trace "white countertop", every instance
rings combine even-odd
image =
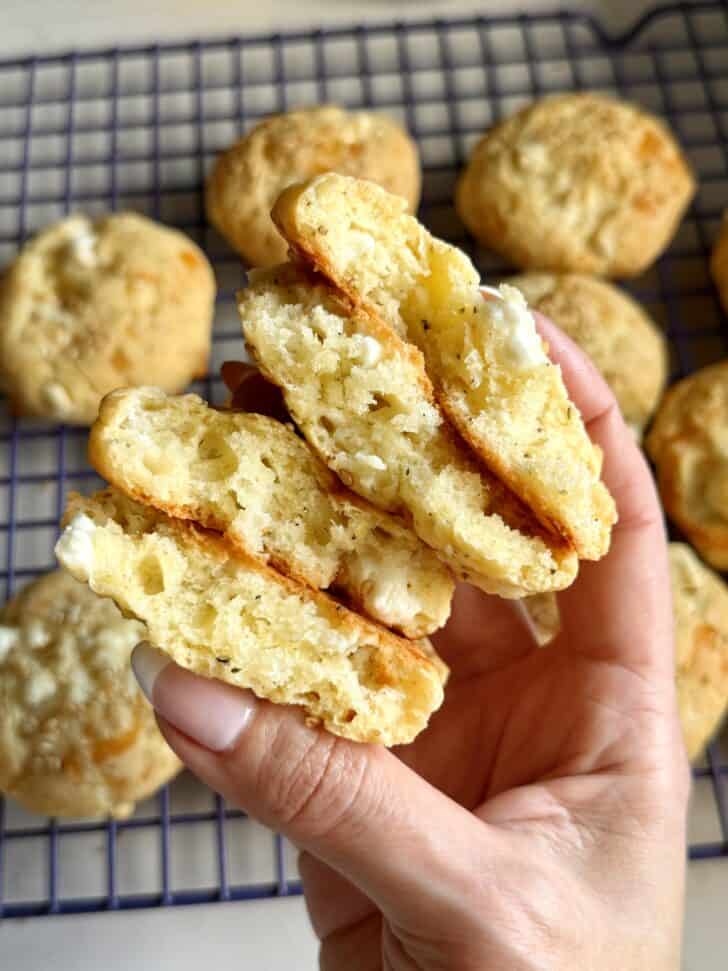
[[[155,971],[198,971],[202,962],[216,970],[254,968],[258,971],[315,968],[317,945],[309,928],[302,899],[290,899],[207,905],[71,917],[0,921],[0,963],[5,968],[33,971],[55,967],[77,971],[110,971],[136,969]],[[129,0],[114,5],[90,0],[3,0],[0,56],[155,40],[184,39],[294,28],[434,15],[451,16],[472,11],[494,13],[573,6],[593,10],[613,29],[625,27],[652,4],[627,0],[559,4],[557,0],[503,0],[411,2],[377,0],[342,3],[332,0],[278,0],[274,3],[254,3],[243,0],[218,0],[214,3],[191,0]],[[688,971],[712,971],[725,966],[725,908],[728,901],[728,859],[694,863],[689,866],[684,968]],[[691,821],[691,837],[702,840],[718,838],[708,782],[698,785]]]
[[[505,0],[415,0],[353,0],[343,3],[338,0],[279,0],[255,3],[248,0],[218,0],[211,4],[198,0],[156,0],[151,4],[142,0],[126,0],[118,4],[82,0],[2,0],[3,19],[0,52],[34,53],[108,44],[122,44],[140,41],[198,38],[264,31],[283,31],[301,27],[313,27],[432,16],[446,17],[475,12],[492,16],[501,13],[569,8],[594,11],[610,29],[620,29],[633,23],[641,11],[656,4],[642,0],[516,0],[510,3]]]

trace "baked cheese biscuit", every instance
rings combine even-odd
[[[120,386],[154,384],[170,392],[181,391],[191,380],[206,373],[215,293],[214,273],[202,251],[186,236],[134,213],[118,213],[94,221],[77,214],[49,227],[23,247],[0,284],[0,381],[16,412],[81,425],[93,422],[102,396]]]
[[[531,273],[509,278],[505,282],[519,289],[531,307],[549,317],[586,352],[612,389],[626,422],[638,441],[656,408],[665,386],[668,372],[667,344],[663,335],[640,305],[627,294],[609,283],[590,276],[574,274]]]
[[[443,700],[442,665],[433,663],[417,642],[401,638],[345,608],[327,595],[287,578],[227,543],[218,535],[141,505],[110,489],[87,499],[71,496],[65,518],[66,527],[56,547],[57,557],[71,573],[101,595],[112,597],[124,612],[145,622],[149,640],[179,665],[205,677],[213,677],[247,689],[273,702],[298,705],[333,733],[357,741],[394,745],[411,742]]]
[[[436,405],[419,350],[403,341],[386,325],[368,314],[349,311],[328,288],[291,265],[252,274],[251,285],[237,297],[246,340],[264,375],[282,388],[290,414],[311,445],[346,485],[381,509],[406,517],[422,540],[436,550],[458,575],[488,591],[512,598],[568,586],[576,575],[577,558],[562,541],[544,532],[528,510],[492,476],[479,466],[445,422]]]
[[[459,433],[489,469],[529,507],[547,529],[563,536],[583,559],[598,559],[607,552],[616,512],[613,500],[600,480],[602,452],[590,441],[579,413],[568,397],[559,367],[550,361],[523,297],[516,289],[502,286],[499,299],[482,296],[478,272],[464,253],[436,238],[407,213],[401,200],[371,183],[331,173],[286,190],[274,206],[273,217],[298,258],[327,277],[352,306],[377,317],[421,349],[439,404]]]
[[[209,221],[252,266],[270,266],[286,259],[287,246],[270,219],[270,210],[276,198],[287,185],[329,170],[334,170],[373,180],[404,198],[411,211],[416,210],[420,194],[420,166],[416,145],[398,124],[385,116],[368,112],[352,112],[330,105],[288,112],[265,119],[218,158],[207,181],[206,204]]]
[[[571,93],[538,100],[487,131],[475,146],[456,190],[456,206],[463,223],[478,240],[501,256],[517,268],[589,273],[616,277],[637,275],[649,267],[669,243],[695,191],[695,180],[689,164],[669,130],[660,120],[634,105],[596,93]]]
[[[157,389],[121,389],[104,398],[88,442],[91,465],[109,482],[130,497],[173,515],[224,532],[227,538],[249,554],[267,561],[282,572],[318,588],[333,588],[374,619],[411,637],[421,637],[445,625],[455,585],[449,569],[398,519],[380,511],[343,488],[338,480],[291,428],[263,415],[214,410],[193,394],[170,398]]]
[[[728,588],[722,579],[702,564],[689,546],[681,543],[671,543],[669,549],[676,636],[676,683],[681,720],[688,753],[691,759],[699,755],[723,719],[728,705]]]
[[[728,208],[724,213],[720,230],[711,255],[711,272],[716,286],[718,290],[723,307],[728,315]]]
[[[147,635],[143,624],[123,618],[112,601],[99,598],[64,571],[57,571],[38,578],[5,605],[0,615],[0,790],[34,812],[52,816],[129,816],[136,801],[146,798],[178,772],[181,765],[158,731],[153,711],[140,690],[129,666],[130,651]]]
[[[655,465],[660,494],[666,512],[709,563],[719,569],[728,569],[728,360],[697,371],[670,388],[664,398],[646,440],[647,451]]]

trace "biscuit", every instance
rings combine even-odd
[[[722,579],[702,564],[689,546],[681,543],[670,543],[669,550],[676,638],[676,684],[681,721],[689,757],[693,759],[699,755],[722,721],[728,706],[728,589]]]
[[[404,198],[412,211],[416,210],[420,194],[420,165],[416,146],[405,131],[389,117],[367,112],[349,112],[335,106],[320,106],[266,118],[217,159],[206,184],[206,207],[209,220],[251,266],[271,266],[286,259],[287,246],[271,222],[270,211],[277,196],[288,185],[331,169],[374,181]]]
[[[728,426],[728,360],[697,371],[670,388],[662,401],[646,441],[647,451],[655,465],[659,490],[665,510],[707,562],[718,569],[728,569],[728,450],[726,446],[726,430]]]
[[[513,597],[569,586],[577,572],[577,557],[559,539],[545,533],[527,509],[484,469],[480,468],[444,421],[436,405],[420,352],[375,317],[351,311],[337,300],[332,290],[291,265],[251,274],[251,285],[237,296],[247,345],[267,378],[282,388],[289,413],[319,455],[347,486],[379,508],[404,517],[422,540],[436,550],[459,576],[492,593]]]
[[[625,419],[638,441],[656,408],[665,386],[668,370],[667,343],[663,335],[637,302],[611,284],[593,277],[576,274],[531,273],[510,278],[505,282],[519,289],[531,307],[549,317],[586,352],[612,389]]]
[[[145,622],[150,641],[179,665],[201,675],[253,690],[258,696],[276,703],[302,705],[309,717],[337,735],[358,741],[391,745],[411,742],[443,700],[442,665],[433,663],[417,642],[402,639],[351,611],[328,596],[280,574],[225,542],[219,535],[133,502],[111,489],[87,499],[71,496],[64,521],[67,525],[56,547],[57,557],[71,573],[101,595],[112,597],[124,612]]]
[[[181,765],[159,733],[152,708],[142,694],[128,664],[132,648],[147,635],[142,623],[124,619],[111,601],[99,598],[62,570],[39,577],[5,605],[0,616],[0,789],[31,811],[52,816],[129,816],[136,802],[147,797],[177,773]]]
[[[263,415],[213,410],[195,395],[168,397],[156,389],[121,389],[104,398],[89,440],[89,459],[105,479],[128,496],[178,518],[194,520],[202,526],[223,532],[228,540],[287,575],[321,589],[331,587],[372,618],[411,637],[422,637],[446,624],[455,584],[449,569],[403,523],[348,492],[291,428]]]
[[[720,230],[711,255],[711,272],[724,309],[728,315],[728,208],[724,213]]]
[[[538,100],[487,131],[475,146],[456,190],[456,207],[462,221],[475,238],[517,268],[588,273],[617,277],[638,275],[653,263],[670,241],[694,193],[695,181],[690,167],[674,137],[660,120],[634,105],[595,93],[571,93]]]
[[[213,272],[203,252],[186,236],[133,213],[117,213],[93,222],[78,214],[50,226],[24,246],[0,284],[0,380],[16,412],[81,425],[93,422],[102,396],[120,386],[153,383],[172,393],[183,389],[191,379],[205,374],[209,352],[215,290]]]
[[[331,173],[286,190],[274,206],[273,217],[298,258],[324,275],[353,307],[380,318],[387,326],[420,347],[439,404],[464,440],[490,470],[531,509],[547,529],[564,537],[583,559],[598,559],[607,552],[616,512],[613,500],[600,480],[602,452],[590,441],[579,413],[568,397],[559,367],[550,361],[522,295],[516,289],[502,286],[499,299],[482,295],[478,272],[464,253],[436,238],[404,211],[403,202],[373,184]]]

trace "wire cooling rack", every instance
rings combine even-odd
[[[700,191],[668,253],[630,288],[665,329],[673,351],[673,378],[727,355],[728,331],[707,272],[707,258],[722,208],[728,204],[728,4],[715,2],[677,4],[651,12],[625,36],[611,37],[588,15],[565,13],[429,21],[39,56],[0,62],[0,265],[12,257],[27,236],[70,211],[137,210],[184,230],[206,250],[215,267],[219,288],[211,374],[196,388],[214,402],[222,397],[219,363],[243,351],[232,295],[244,278],[238,259],[204,221],[202,184],[213,156],[264,115],[292,107],[329,101],[381,109],[403,121],[419,142],[425,173],[421,218],[436,233],[470,250],[485,275],[503,269],[472,245],[452,211],[454,180],[473,143],[485,128],[534,97],[557,91],[592,88],[616,92],[667,118],[700,176]],[[10,916],[116,909],[283,895],[300,891],[291,848],[185,775],[122,822],[55,821],[28,815],[11,802],[0,807],[0,913]],[[92,488],[95,477],[85,461],[86,432],[13,418],[0,412],[0,574],[7,596],[30,578],[53,567],[52,549],[67,488]],[[695,773],[695,794],[690,826],[691,858],[728,855],[728,750],[715,743]]]

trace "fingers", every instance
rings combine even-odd
[[[599,373],[583,352],[550,321],[541,314],[535,314],[538,330],[548,342],[552,359],[560,364],[569,394],[582,413],[590,436],[602,449],[604,456],[603,478],[616,501],[619,519],[613,531],[611,549],[606,558],[597,563],[582,563],[578,580],[570,589],[559,595],[565,641],[575,650],[595,657],[661,673],[666,678],[672,678],[672,616],[664,525],[655,487],[647,464],[622,418],[612,393]]]
[[[451,905],[456,920],[468,867],[452,866],[452,859],[477,860],[481,848],[489,861],[495,854],[495,837],[462,808],[454,804],[383,748],[352,743],[306,725],[300,711],[259,701],[252,694],[215,681],[199,678],[169,662],[147,644],[136,647],[132,660],[137,679],[157,711],[160,728],[171,747],[193,772],[233,804],[290,838],[294,843],[321,859],[359,887],[383,911],[402,923],[419,923],[423,916],[438,926],[444,909]]]
[[[622,419],[613,393],[586,354],[545,316],[536,312],[535,316],[537,328],[549,345],[550,358],[560,365],[565,385],[571,398],[580,410],[590,436],[601,447],[604,457],[603,477],[617,504],[620,520],[615,530],[623,526],[631,527],[635,523],[646,525],[661,524],[662,518],[651,475],[631,432]]]
[[[322,940],[335,932],[359,923],[378,911],[372,901],[336,871],[307,852],[301,852],[298,864],[310,919],[316,935]]]

